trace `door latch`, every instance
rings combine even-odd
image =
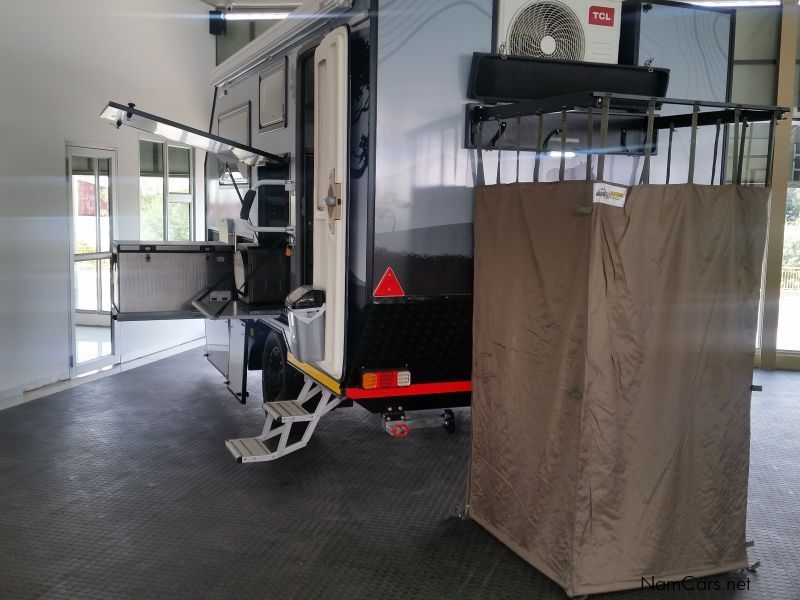
[[[328,218],[331,220],[340,220],[341,218],[342,190],[341,192],[342,185],[335,182],[335,168],[330,171],[327,195],[323,200],[325,206],[328,212]]]

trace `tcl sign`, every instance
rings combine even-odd
[[[593,25],[614,27],[614,8],[597,6],[591,6],[589,9],[589,24]]]

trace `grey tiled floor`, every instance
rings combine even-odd
[[[417,432],[403,441],[381,434],[376,418],[357,407],[335,411],[323,420],[310,446],[273,464],[237,465],[224,448],[223,439],[257,434],[263,421],[255,380],[252,403],[243,408],[226,391],[219,376],[196,350],[0,412],[0,599],[32,598],[563,598],[563,592],[471,521],[447,517],[454,506],[463,501],[468,453],[467,412],[460,413],[460,430],[452,437],[438,429]],[[748,591],[726,594],[637,591],[607,596],[620,599],[687,598],[799,599],[800,591],[800,375],[756,373],[766,391],[754,396],[749,535],[757,543],[750,556],[763,562]]]

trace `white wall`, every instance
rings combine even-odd
[[[138,238],[138,135],[134,129],[117,130],[97,117],[108,100],[135,101],[138,107],[207,130],[212,92],[207,80],[214,63],[214,41],[208,33],[207,8],[196,0],[28,0],[4,4],[0,28],[0,269],[0,399],[69,376],[69,252],[65,148],[67,140],[117,148],[119,161],[117,200],[118,239]],[[117,329],[118,353],[127,358],[203,336],[202,321],[126,325]],[[202,198],[202,154],[196,154],[198,197]]]

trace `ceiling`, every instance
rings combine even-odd
[[[197,0],[208,6],[220,9],[225,8],[238,10],[259,9],[274,9],[279,11],[292,10],[303,3],[301,1],[283,0]]]

